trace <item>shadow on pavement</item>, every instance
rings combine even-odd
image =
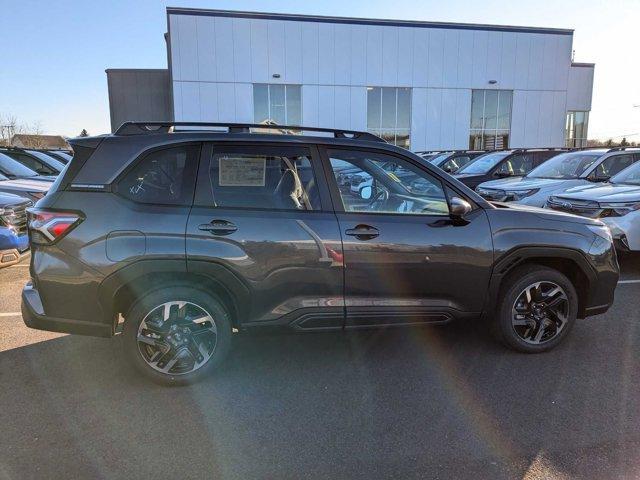
[[[640,417],[638,368],[640,364],[638,314],[633,306],[622,306],[603,316],[578,323],[567,343],[545,355],[523,355],[511,352],[492,342],[481,325],[460,322],[447,327],[324,334],[243,336],[235,339],[232,355],[217,374],[199,384],[179,389],[153,385],[128,368],[122,355],[120,341],[68,336],[0,353],[2,427],[0,465],[3,478],[236,478],[436,478],[520,478],[542,471],[540,478],[570,476],[597,478],[640,474],[639,433]]]

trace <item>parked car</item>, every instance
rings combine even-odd
[[[27,250],[29,246],[27,230],[27,218],[26,209],[32,205],[32,202],[19,196],[4,193],[0,193],[0,268],[6,267],[14,264],[18,262],[22,253]]]
[[[567,150],[565,149],[512,149],[514,150],[493,151],[478,156],[472,161],[454,173],[456,178],[472,189],[484,182],[495,179],[514,178],[524,176],[536,167],[542,164],[549,159]]]
[[[56,177],[50,176],[40,175],[33,170],[25,166],[16,160],[0,152],[0,174],[9,179],[29,179],[35,181],[40,181],[49,183],[54,181]]]
[[[46,195],[51,185],[51,182],[45,182],[29,178],[15,179],[12,180],[0,173],[0,194],[12,194],[28,198],[35,202]]]
[[[480,184],[476,191],[487,200],[508,202],[512,201],[526,205],[543,207],[550,196],[564,192],[570,188],[597,182],[603,182],[625,169],[640,159],[640,150],[613,148],[615,149],[587,149],[568,152],[560,154],[538,167],[522,178],[514,178],[492,181]]]
[[[64,167],[64,164],[55,158],[43,152],[35,150],[22,149],[13,147],[6,148],[0,148],[0,152],[10,157],[34,171],[39,175],[50,176],[56,176],[61,172]]]
[[[448,173],[453,174],[479,156],[488,152],[484,151],[479,151],[463,150],[461,151],[455,151],[443,152],[432,156],[428,155],[429,158],[423,157],[424,158],[443,170]]]
[[[640,162],[637,162],[611,178],[609,182],[595,185],[592,184],[571,188],[561,194],[550,196],[545,207],[574,214],[602,220],[611,230],[616,246],[620,251],[640,251]]]
[[[48,195],[29,211],[32,278],[21,293],[24,323],[38,329],[111,337],[120,327],[118,316],[123,315],[123,347],[132,364],[154,380],[165,384],[181,384],[196,380],[218,366],[230,348],[232,333],[279,327],[303,331],[351,330],[364,328],[447,323],[458,318],[484,318],[501,341],[520,352],[549,351],[565,339],[577,319],[604,312],[610,307],[619,272],[610,232],[601,221],[562,213],[507,205],[495,207],[439,169],[411,153],[369,133],[299,127],[301,135],[259,133],[260,125],[232,125],[222,132],[223,124],[193,124],[189,130],[174,130],[174,123],[125,123],[112,135],[71,139],[76,154]],[[357,198],[339,189],[336,178],[347,163],[375,179]],[[430,184],[413,192],[411,185]],[[313,131],[333,136],[312,136]]]

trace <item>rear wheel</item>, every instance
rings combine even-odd
[[[508,346],[516,350],[527,353],[536,353],[552,349],[564,340],[575,323],[578,307],[578,298],[575,288],[569,279],[558,271],[542,266],[526,266],[515,271],[507,278],[502,289],[494,326],[494,330],[499,339]]]
[[[198,380],[209,373],[222,362],[229,349],[231,336],[231,327],[228,314],[223,304],[214,297],[199,290],[183,287],[172,287],[155,291],[149,294],[136,303],[125,316],[124,337],[124,344],[127,355],[136,368],[156,382],[171,385],[187,384]]]

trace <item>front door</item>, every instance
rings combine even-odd
[[[319,329],[342,328],[344,317],[342,248],[340,234],[315,148],[306,146],[209,145],[204,148],[198,175],[196,196],[187,227],[187,270],[224,283],[238,308],[238,319],[243,326],[262,325],[292,325],[302,329]]]
[[[345,278],[346,326],[353,328],[378,325],[445,322],[453,317],[480,313],[488,287],[493,255],[490,227],[485,212],[477,207],[462,221],[453,221],[449,215],[449,199],[454,195],[459,196],[436,175],[429,173],[407,159],[395,155],[363,150],[336,150],[326,149],[325,162],[343,240]],[[345,186],[333,181],[337,173],[347,168],[358,168],[361,188]]]

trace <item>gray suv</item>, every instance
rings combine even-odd
[[[126,123],[113,135],[72,139],[74,157],[47,194],[29,213],[32,279],[24,288],[22,298],[23,319],[28,326],[39,329],[109,337],[122,332],[125,351],[135,366],[160,384],[183,384],[198,379],[218,366],[231,346],[232,334],[280,326],[300,331],[321,331],[448,323],[454,319],[475,318],[488,322],[496,336],[508,346],[522,352],[541,352],[557,346],[568,334],[577,319],[604,312],[611,305],[619,271],[609,229],[598,220],[519,206],[492,205],[443,171],[369,133],[297,127],[270,127],[232,124]],[[346,170],[368,174],[373,180],[355,196],[336,179]]]

